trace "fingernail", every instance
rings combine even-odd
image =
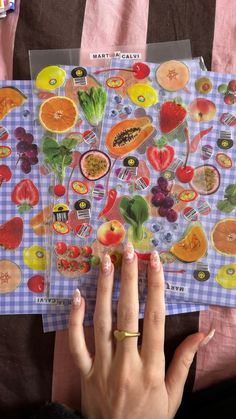
[[[79,308],[81,303],[81,294],[78,288],[77,288],[74,293],[73,298],[73,307],[75,308]]]
[[[132,261],[134,257],[134,248],[132,244],[133,243],[128,242],[125,246],[124,251],[124,258],[128,261]]]
[[[212,329],[205,338],[201,341],[200,346],[201,347],[207,345],[209,342],[213,337],[215,333],[215,329]]]
[[[158,252],[155,250],[151,253],[150,260],[150,264],[152,268],[158,271],[160,270],[161,266],[161,264]]]
[[[106,253],[103,257],[102,260],[102,269],[103,273],[107,274],[110,273],[111,269],[111,259],[109,255],[109,254]]]

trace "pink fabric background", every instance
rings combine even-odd
[[[208,333],[212,328],[216,329],[214,338],[204,347],[197,353],[197,366],[194,390],[201,389],[228,378],[236,376],[236,309],[229,309],[216,306],[211,306],[208,311],[200,312],[199,330]],[[235,2],[230,2],[226,0],[217,0],[216,4],[215,23],[212,62],[212,70],[215,71],[229,73],[236,73],[236,12]]]
[[[14,12],[7,15],[8,16],[0,21],[0,43],[1,47],[0,54],[0,80],[12,80],[13,62],[13,53],[14,47],[15,33],[19,15],[20,5],[20,0],[16,0],[16,8]]]

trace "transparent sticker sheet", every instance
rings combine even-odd
[[[0,314],[40,313],[57,312],[64,310],[64,304],[68,305],[68,301],[60,301],[60,307],[57,306],[58,301],[48,298],[49,285],[45,278],[47,254],[44,244],[43,233],[48,227],[41,222],[43,209],[38,166],[39,145],[36,138],[33,134],[34,123],[32,93],[32,81],[0,81],[0,88]]]
[[[208,202],[200,196],[192,182],[195,170],[202,158],[201,187],[205,192],[205,165],[201,141],[213,128],[200,129],[199,120],[191,120],[185,108],[196,99],[195,79],[201,75],[194,62],[167,61],[161,65],[144,63],[137,68],[144,73],[138,81],[134,75],[136,62],[128,60],[120,60],[118,71],[116,58],[111,68],[100,70],[89,68],[56,67],[63,76],[56,94],[46,98],[39,92],[35,98],[39,103],[39,119],[45,130],[41,146],[42,154],[41,179],[45,189],[44,197],[50,197],[53,216],[53,226],[49,242],[51,261],[49,275],[51,279],[51,295],[55,297],[61,296],[70,298],[79,279],[79,286],[86,298],[95,300],[97,269],[104,251],[110,254],[119,273],[124,242],[129,240],[133,242],[140,261],[140,275],[139,284],[141,300],[146,297],[146,266],[152,249],[157,248],[163,261],[167,285],[171,288],[176,279],[190,276],[193,283],[204,278],[193,278],[203,271],[208,275],[207,238],[202,224],[210,209]],[[54,126],[55,105],[59,101],[69,107],[73,126],[68,129],[69,134],[57,134],[61,127],[56,108],[56,125]],[[171,75],[167,83],[173,83],[175,66],[180,66],[186,74],[175,89],[181,90],[181,97],[160,79],[162,68],[166,66],[170,66]],[[94,94],[93,101],[99,103],[98,92],[106,95],[106,106],[102,108],[102,118],[90,111],[90,94]],[[174,296],[186,297],[185,289],[178,279]],[[44,73],[40,72],[36,81],[36,87],[45,82]],[[116,280],[113,299],[117,299],[120,280]],[[58,170],[62,160],[67,167],[63,178],[62,170]],[[87,78],[87,84],[81,87],[77,78]],[[80,99],[79,117],[74,103]],[[54,80],[50,74],[45,83]],[[55,186],[63,187],[62,195]],[[183,236],[187,237],[187,242],[180,240]],[[202,244],[198,254],[195,248]],[[63,113],[63,105],[58,112]]]

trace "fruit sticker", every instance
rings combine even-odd
[[[161,64],[156,71],[156,79],[158,84],[164,89],[171,92],[175,92],[179,90],[184,88],[188,82],[190,77],[190,73],[188,68],[186,64],[179,61],[174,60],[170,60]]]
[[[208,122],[212,120],[215,117],[216,113],[216,108],[215,104],[211,101],[207,99],[203,98],[195,98],[190,104],[188,108],[190,117],[191,117],[192,121],[200,123],[203,122]]]
[[[190,262],[195,262],[200,259],[206,254],[208,247],[208,241],[203,228],[200,223],[191,223],[189,227],[185,231],[183,239],[177,242],[171,247],[170,251],[176,258],[185,263]]]
[[[236,265],[235,263],[231,263],[223,266],[218,269],[217,274],[215,278],[215,281],[222,287],[228,289],[235,289],[236,287]]]
[[[22,106],[27,99],[27,98],[20,90],[15,87],[11,86],[0,87],[0,120],[4,119],[13,109]]]
[[[48,253],[45,248],[37,245],[31,245],[33,246],[24,249],[23,252],[23,258],[24,264],[33,270],[37,270],[42,271],[46,270],[47,262],[49,260],[49,256]]]
[[[232,105],[236,103],[236,80],[232,80],[227,84],[222,84],[218,86],[218,91],[222,96],[223,94],[224,102],[224,103],[228,105]]]
[[[20,286],[22,278],[21,270],[19,266],[13,262],[9,260],[0,260],[0,294],[4,294],[9,293],[14,291]]]
[[[156,171],[161,172],[165,171],[170,165],[173,162],[175,153],[173,147],[169,145],[167,145],[165,141],[160,141],[160,140],[156,142],[155,141],[155,145],[152,145],[147,148],[147,156],[148,160],[152,166]]]
[[[57,89],[63,85],[66,77],[66,71],[63,69],[57,66],[48,66],[44,68],[37,74],[35,82],[36,88],[40,90],[52,91]]]
[[[31,172],[32,166],[36,165],[38,162],[38,156],[39,150],[37,144],[34,143],[34,136],[30,132],[26,132],[24,128],[22,127],[17,127],[14,131],[14,136],[17,141],[16,147],[17,155],[18,153],[18,158],[16,164],[20,163],[20,168],[23,173],[27,174]]]
[[[132,85],[127,88],[127,93],[130,99],[135,105],[146,108],[155,105],[158,101],[158,95],[156,90],[151,86],[147,84],[138,83]]]
[[[201,94],[207,94],[211,92],[213,87],[212,82],[209,77],[201,77],[195,81],[195,89]]]
[[[12,173],[10,168],[6,165],[0,165],[0,188],[3,182],[8,182],[10,181],[12,177]]]
[[[23,228],[24,224],[22,218],[19,217],[15,217],[11,219],[0,225],[0,245],[3,249],[8,250],[13,250],[17,249],[20,245],[23,237]]]
[[[191,181],[191,186],[198,194],[203,195],[210,195],[216,192],[218,189],[220,185],[220,174],[218,170],[217,170],[215,166],[207,164],[199,166],[194,169],[194,175]]]
[[[45,277],[42,275],[33,275],[32,278],[31,276],[27,282],[27,285],[30,291],[37,294],[46,292],[45,291]]]
[[[51,233],[51,228],[53,221],[53,215],[52,213],[53,207],[52,205],[48,205],[30,219],[30,225],[35,235],[40,236],[47,235]]]
[[[124,227],[120,222],[116,220],[112,220],[100,225],[97,231],[97,240],[104,246],[116,246],[120,244],[124,240],[126,233]]]
[[[16,205],[18,209],[20,214],[30,211],[33,207],[37,205],[39,201],[39,193],[38,189],[33,182],[29,179],[23,179],[16,185],[15,186],[12,191],[11,198],[12,202]]]
[[[225,169],[229,169],[231,168],[233,164],[232,160],[230,156],[224,153],[217,153],[216,156],[216,160],[219,165],[223,168]]]
[[[53,133],[63,133],[68,131],[74,127],[77,121],[78,117],[78,110],[74,102],[70,99],[63,96],[54,96],[44,101],[41,105],[39,111],[39,119],[44,129]]]
[[[170,142],[177,138],[181,142],[185,142],[184,130],[186,126],[185,120],[187,115],[187,112],[185,108],[182,104],[180,98],[175,98],[177,99],[167,101],[162,104],[160,108],[159,119],[160,117],[160,129],[167,141]]]
[[[216,251],[222,255],[231,256],[236,256],[236,218],[225,218],[216,223],[211,233],[211,238],[212,244]]]
[[[10,156],[12,152],[12,149],[8,146],[0,146],[0,158],[6,158]]]
[[[81,174],[88,180],[93,181],[100,179],[106,175],[109,171],[110,170],[111,162],[109,156],[103,152],[99,150],[94,150],[93,148],[93,150],[85,152],[81,157],[79,162]]]

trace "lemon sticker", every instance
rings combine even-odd
[[[130,99],[134,104],[139,106],[142,107],[149,107],[155,105],[158,101],[158,95],[156,90],[151,86],[147,84],[137,83],[132,85],[127,89],[127,93]]]
[[[38,73],[35,83],[37,89],[42,90],[51,91],[56,89],[62,86],[64,83],[66,75],[66,71],[63,69],[57,66],[48,66],[44,68]]]
[[[236,288],[236,264],[234,263],[226,265],[225,265],[219,268],[219,269],[215,278],[215,281],[222,287],[227,289],[231,289]]]

